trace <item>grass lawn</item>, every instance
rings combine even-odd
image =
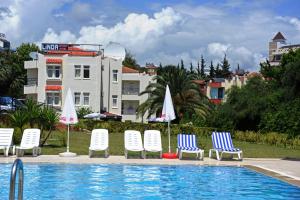
[[[236,141],[234,141],[234,145],[238,148],[242,149],[244,153],[244,157],[258,158],[291,158],[300,159],[300,149],[291,149],[273,146],[265,144],[258,144]],[[76,153],[80,155],[88,155],[88,149],[90,142],[90,134],[85,132],[70,132],[70,151]],[[66,151],[66,146],[64,146],[67,137],[67,133],[63,132],[55,131],[48,142],[49,143],[42,148],[42,154],[53,155]],[[124,155],[124,133],[110,133],[109,139],[110,155]],[[198,137],[197,140],[199,146],[205,150],[205,156],[209,156],[208,155],[209,150],[212,146],[210,137]],[[163,134],[162,137],[163,148],[163,152],[168,152],[168,136]],[[171,147],[173,152],[177,151],[176,150],[177,140],[177,136],[173,135],[171,138]],[[151,154],[147,154],[148,157],[157,156],[158,154],[149,153]],[[129,154],[134,156],[134,153]],[[195,156],[193,155],[186,155],[189,156]]]

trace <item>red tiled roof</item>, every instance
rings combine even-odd
[[[45,88],[46,92],[48,90],[62,90],[62,86],[60,85],[46,85]]]
[[[281,32],[279,32],[274,36],[273,40],[286,40],[284,36],[283,36]]]
[[[139,71],[125,66],[123,66],[122,69],[122,73],[139,73]]]
[[[51,58],[47,58],[46,61],[46,63],[61,64],[62,63],[62,59]]]
[[[192,82],[194,82],[198,84],[205,84],[205,80],[195,80]]]

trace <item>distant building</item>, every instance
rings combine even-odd
[[[0,51],[1,51],[5,50],[10,49],[10,43],[7,39],[6,41],[6,37],[5,34],[1,33],[0,34]]]
[[[195,83],[199,84],[199,89],[201,93],[207,96],[210,102],[214,104],[220,104],[225,101],[226,101],[226,91],[227,91],[233,86],[241,87],[241,86],[245,85],[248,79],[248,78],[253,76],[252,73],[245,72],[244,70],[238,68],[235,72],[235,73],[232,74],[230,79],[220,78],[214,78],[206,82],[203,80],[196,80]]]
[[[148,96],[144,95],[140,96],[139,93],[145,89],[152,80],[156,70],[153,67],[149,72],[141,73],[138,71],[122,65],[122,60],[105,57],[101,51],[90,51],[79,48],[75,45],[63,44],[43,44],[44,52],[38,55],[36,60],[29,61],[25,61],[24,66],[27,71],[27,85],[24,86],[24,93],[28,98],[32,98],[39,102],[43,102],[61,110],[68,87],[72,89],[73,95],[76,108],[85,107],[89,108],[95,112],[105,112],[108,114],[122,115],[122,120],[143,121],[136,118],[136,110],[139,105],[147,100]]]
[[[291,50],[295,50],[299,48],[300,48],[300,44],[287,45],[286,39],[281,32],[278,32],[274,37],[269,43],[269,61],[271,65],[275,66],[279,65],[283,54],[287,53]]]

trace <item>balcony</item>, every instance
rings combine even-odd
[[[33,94],[37,93],[37,87],[38,79],[36,78],[28,78],[27,81],[27,85],[24,85],[24,94]]]
[[[139,85],[139,81],[123,81],[122,84],[122,95],[139,95],[140,89]]]

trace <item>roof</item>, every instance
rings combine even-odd
[[[274,37],[272,40],[286,40],[286,39],[281,32],[278,32]]]
[[[46,63],[55,64],[61,64],[62,63],[62,59],[51,58],[47,58],[46,61]]]
[[[122,69],[122,73],[139,73],[139,71],[125,66],[123,66]]]
[[[195,80],[192,82],[194,82],[198,84],[205,84],[205,80]]]

